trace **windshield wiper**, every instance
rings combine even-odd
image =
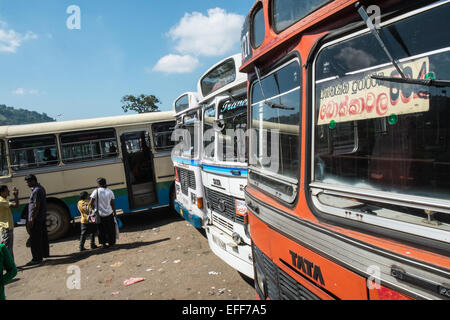
[[[262,96],[264,100],[263,102],[270,107],[274,109],[291,110],[295,110],[295,108],[293,107],[286,106],[282,104],[279,104],[267,101],[267,99],[265,96],[264,90],[263,89],[261,80],[258,68],[257,68],[255,64],[254,68],[257,78],[260,88]]]
[[[415,79],[405,78],[391,77],[376,75],[372,75],[371,77],[372,79],[384,81],[398,83],[403,83],[415,85],[421,85],[431,87],[450,87],[450,81],[448,80],[423,79]]]
[[[365,23],[382,48],[397,71],[400,75],[402,79],[406,79],[406,78],[403,72],[396,61],[392,56],[390,52],[381,38],[381,37],[377,28],[372,22],[365,9],[358,1],[355,5],[357,9],[358,12]]]
[[[271,102],[265,101],[264,103],[268,105],[270,107],[274,109],[291,110],[295,110],[295,108],[293,107],[286,106],[282,104],[279,104]]]

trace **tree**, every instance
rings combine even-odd
[[[155,104],[161,103],[159,99],[153,95],[146,95],[142,94],[136,97],[132,95],[127,95],[122,98],[121,101],[124,104],[122,108],[126,113],[130,110],[139,113],[157,112],[159,107]]]

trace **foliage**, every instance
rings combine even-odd
[[[57,121],[50,117],[45,113],[41,114],[35,111],[31,111],[22,109],[16,109],[12,107],[9,107],[5,105],[0,105],[0,126],[9,125],[15,125],[36,123],[51,122]]]
[[[146,95],[142,94],[136,97],[132,95],[127,95],[122,98],[121,101],[124,104],[122,108],[126,113],[130,110],[139,113],[157,112],[159,107],[155,105],[160,103],[159,99],[153,95]]]

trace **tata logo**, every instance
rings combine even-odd
[[[221,181],[218,179],[213,179],[213,184],[220,187],[221,185]]]
[[[221,212],[225,212],[226,208],[225,202],[224,200],[220,200],[219,199],[218,208]]]
[[[296,253],[290,250],[290,254],[292,259],[292,265],[297,269],[314,280],[315,281],[319,283],[323,286],[325,286],[324,279],[321,270],[320,266],[314,264]]]

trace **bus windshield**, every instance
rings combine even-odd
[[[450,124],[447,120],[450,116],[450,93],[447,88],[381,80],[400,76],[370,32],[327,46],[320,52],[316,63],[315,104],[316,111],[315,122],[314,180],[326,187],[357,188],[359,192],[381,192],[389,198],[389,193],[400,194],[447,200],[450,192]],[[450,5],[446,4],[381,28],[391,52],[408,79],[427,79],[450,80],[450,39],[447,34],[449,26]],[[423,219],[427,217],[427,211],[365,201],[358,201],[364,209],[392,219],[422,224]],[[450,219],[448,214],[437,212],[433,217],[440,222],[435,228],[448,228],[444,223],[449,223]],[[320,197],[322,202],[334,206],[342,201],[343,197]]]
[[[218,154],[219,161],[230,162],[246,162],[245,156],[246,144],[246,139],[245,134],[247,127],[247,100],[244,96],[240,99],[236,99],[236,101],[225,100],[219,103],[219,107],[218,118],[222,129],[219,138],[219,149],[223,151]]]
[[[188,148],[184,150],[182,156],[188,158],[192,159],[198,157],[198,144],[197,140],[199,136],[199,130],[198,111],[195,111],[184,116],[183,123],[185,128],[189,133],[189,137],[190,139]]]
[[[203,96],[205,97],[213,92],[222,88],[228,84],[233,82],[236,78],[235,60],[231,59],[226,61],[222,64],[218,66],[201,79],[201,88]]]

